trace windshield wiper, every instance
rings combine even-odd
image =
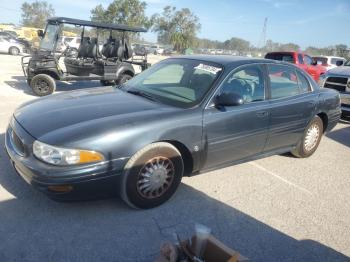
[[[157,99],[156,99],[151,95],[147,93],[143,92],[139,90],[134,90],[130,89],[132,90],[127,90],[126,92],[131,94],[143,97],[153,101],[157,101]]]

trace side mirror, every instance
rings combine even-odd
[[[39,29],[41,30],[37,30],[37,33],[39,38],[43,38],[44,34],[43,30]]]
[[[244,100],[242,96],[236,93],[222,93],[216,97],[215,105],[218,106],[238,106],[244,104]]]
[[[344,61],[339,60],[337,61],[336,62],[336,66],[342,66],[344,63]]]

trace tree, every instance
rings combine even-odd
[[[336,55],[342,57],[347,57],[349,52],[347,45],[343,44],[339,44],[335,46]]]
[[[224,42],[224,45],[225,49],[234,50],[234,51],[238,51],[239,54],[243,54],[244,52],[249,51],[250,47],[250,42],[240,38],[236,37],[232,37],[231,39]]]
[[[22,22],[23,26],[42,28],[44,28],[47,19],[50,17],[54,16],[55,12],[51,4],[49,4],[45,1],[36,1],[32,3],[23,2],[22,7],[21,6],[22,12]]]
[[[158,33],[158,42],[165,44],[172,44],[177,51],[181,51],[195,44],[197,32],[200,30],[201,26],[199,22],[199,18],[191,12],[188,8],[184,8],[180,10],[176,10],[176,7],[166,6],[163,11],[161,15],[157,14],[152,16],[152,21],[154,24],[153,31]]]
[[[115,0],[105,9],[101,4],[96,6],[95,8],[91,10],[91,20],[98,22],[111,23],[122,24],[130,26],[139,26],[146,27],[147,29],[151,27],[151,23],[150,19],[146,16],[145,11],[147,5],[146,2],[142,2],[139,0]]]

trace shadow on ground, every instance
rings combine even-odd
[[[338,129],[336,129],[328,133],[326,136],[331,139],[348,147],[350,147],[350,125],[346,125],[345,127]],[[350,122],[345,121],[347,120],[342,119],[340,122],[344,124],[350,124]]]
[[[312,240],[297,240],[261,222],[256,219],[185,184],[181,185],[173,198],[165,204],[157,208],[149,210],[132,210],[125,206],[119,199],[113,198],[105,200],[65,203],[55,202],[28,186],[14,171],[3,148],[4,142],[4,134],[0,134],[0,185],[11,195],[4,201],[0,202],[0,261],[153,261],[158,254],[160,245],[164,241],[172,241],[174,232],[179,233],[181,237],[188,237],[192,234],[195,223],[201,223],[210,227],[214,235],[229,246],[238,250],[252,261],[349,261],[346,256],[322,244]]]
[[[101,86],[100,81],[78,81],[66,82],[56,81],[56,91],[62,92],[63,91],[70,91],[82,89],[87,88],[99,87]],[[11,79],[12,80],[4,81],[4,83],[13,88],[17,90],[23,91],[25,93],[30,95],[35,96],[30,87],[27,83],[26,78],[23,76],[12,76]]]

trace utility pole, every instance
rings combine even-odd
[[[262,33],[260,39],[259,38],[258,48],[264,48],[266,45],[266,35],[267,25],[268,17],[265,17],[263,27]]]

